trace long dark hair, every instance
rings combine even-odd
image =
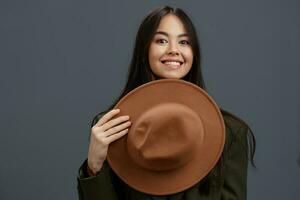
[[[129,67],[127,82],[120,95],[108,109],[96,115],[92,121],[91,126],[92,128],[101,117],[105,113],[114,108],[117,102],[129,92],[142,84],[152,81],[152,76],[153,74],[150,67],[148,59],[149,47],[152,40],[162,18],[166,15],[171,13],[177,16],[183,23],[188,34],[193,53],[193,61],[191,69],[186,76],[181,79],[197,85],[202,89],[206,90],[200,64],[201,64],[200,47],[196,30],[191,20],[185,12],[178,8],[174,8],[167,6],[162,7],[159,7],[153,10],[144,18],[139,27],[135,40],[135,44],[131,61]],[[244,124],[249,128],[248,135],[249,153],[246,154],[251,161],[251,162],[254,167],[255,139],[253,133],[248,125],[241,119],[231,113],[220,108],[223,115],[228,115]],[[209,189],[210,184],[221,180],[223,164],[224,155],[223,154],[220,160],[214,169],[210,173],[201,183],[204,186]],[[226,152],[222,153],[226,155]]]
[[[205,86],[201,70],[200,63],[200,48],[195,28],[192,22],[185,12],[178,8],[172,8],[168,6],[163,7],[159,7],[150,12],[144,19],[139,27],[135,40],[133,55],[129,67],[128,75],[126,84],[122,91],[120,95],[114,102],[106,111],[102,112],[95,116],[92,122],[91,127],[99,120],[102,114],[112,109],[119,100],[123,97],[129,92],[139,86],[145,83],[152,81],[152,76],[153,74],[150,67],[148,59],[149,47],[152,40],[159,25],[161,19],[166,15],[171,13],[179,17],[182,21],[189,36],[190,42],[192,48],[193,54],[193,63],[191,68],[187,75],[181,79],[188,81],[197,85],[205,90]]]

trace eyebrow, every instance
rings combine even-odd
[[[157,34],[161,34],[167,36],[168,36],[168,33],[162,31],[158,31],[154,34],[156,35]],[[179,34],[178,37],[181,37],[188,36],[186,37],[190,36],[186,33],[181,33],[183,34]]]

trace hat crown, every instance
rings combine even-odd
[[[139,119],[131,126],[132,132],[127,138],[127,146],[128,154],[136,164],[145,169],[158,171],[171,170],[182,166],[187,163],[196,156],[196,146],[202,142],[203,136],[203,125],[201,119],[197,113],[187,106],[182,104],[169,102],[155,106],[143,113]]]

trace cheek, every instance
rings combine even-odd
[[[149,49],[148,59],[150,67],[152,71],[155,70],[155,65],[156,67],[155,63],[157,59],[157,52],[153,46],[150,46]]]
[[[156,45],[151,45],[149,49],[149,53],[151,56],[152,57],[160,57],[164,52],[164,48],[160,47]]]
[[[149,61],[151,61],[151,59],[155,57],[155,50],[153,46],[154,45],[150,45],[149,50]]]
[[[193,54],[192,49],[187,49],[181,53],[183,54],[183,55],[187,62],[192,63],[193,61]]]
[[[162,48],[158,48],[157,46],[153,45],[152,44],[149,48],[149,55],[148,57],[150,65],[152,63],[159,62],[160,57],[162,56],[164,52]]]

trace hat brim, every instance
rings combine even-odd
[[[120,112],[117,117],[123,115],[129,115],[132,124],[147,110],[154,106],[164,103],[173,102],[188,106],[197,113],[204,127],[203,139],[200,145],[197,146],[197,156],[192,159],[189,163],[179,168],[167,171],[154,171],[143,168],[137,165],[130,157],[127,152],[127,134],[109,145],[107,159],[114,172],[127,184],[131,187],[141,192],[154,195],[166,195],[180,192],[194,185],[204,178],[216,164],[222,153],[225,141],[225,127],[222,115],[217,105],[211,97],[203,90],[199,87],[191,83],[182,80],[172,79],[162,79],[147,83],[131,91],[116,104],[115,108],[120,108]],[[130,128],[128,134],[132,134]]]

